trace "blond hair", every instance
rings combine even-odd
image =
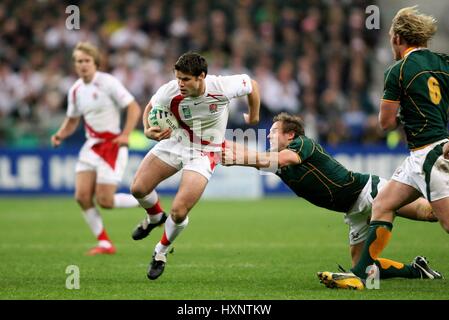
[[[427,46],[427,43],[437,31],[436,20],[434,17],[428,15],[422,14],[418,11],[417,6],[403,8],[398,11],[395,17],[393,18],[390,32],[400,36],[409,46]]]
[[[100,55],[99,50],[95,46],[88,42],[79,42],[74,49],[72,54],[72,58],[75,59],[74,55],[77,50],[81,51],[86,54],[90,56],[94,59],[94,62],[97,67],[98,68],[100,64]]]

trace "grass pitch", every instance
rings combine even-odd
[[[174,253],[169,255],[166,269],[162,277],[155,281],[148,281],[146,271],[154,246],[161,237],[162,229],[157,227],[147,239],[138,242],[131,239],[131,232],[144,215],[143,209],[128,209],[102,210],[105,226],[118,251],[116,255],[88,257],[83,254],[96,243],[87,226],[75,201],[69,198],[18,198],[0,200],[0,299],[139,299],[162,300],[168,299],[257,300],[262,299],[285,300],[322,299],[417,299],[430,300],[449,299],[449,280],[421,280],[391,279],[381,281],[379,290],[365,290],[361,292],[327,289],[317,281],[316,272],[325,270],[336,271],[338,262],[346,267],[350,266],[347,231],[342,215],[315,207],[298,198],[270,198],[257,201],[223,201],[201,200],[190,214],[190,224],[176,240]],[[398,218],[394,225],[392,241],[382,256],[409,263],[417,254],[428,257],[433,267],[449,278],[449,238],[438,224],[410,221]],[[80,269],[80,289],[66,289],[66,267],[74,264]],[[171,198],[163,198],[164,207],[168,210]]]

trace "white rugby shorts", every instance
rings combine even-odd
[[[345,223],[349,225],[349,241],[350,245],[354,245],[366,240],[368,234],[372,209],[372,204],[379,191],[389,182],[383,178],[375,176],[370,176],[370,177],[355,203],[349,211],[345,214],[344,219]],[[377,183],[377,178],[379,179]]]
[[[167,139],[158,142],[148,153],[153,154],[161,160],[171,166],[179,170],[183,169],[197,172],[204,176],[209,181],[216,166],[220,161],[220,152],[211,152],[201,151],[187,146],[173,138]]]
[[[95,171],[97,175],[96,183],[103,184],[109,184],[118,185],[122,179],[128,162],[128,148],[125,146],[120,146],[114,169],[102,158],[97,153],[92,150],[92,146],[97,142],[93,139],[88,139],[80,150],[78,160],[75,168],[76,173],[84,171]]]
[[[441,153],[442,146],[449,139],[444,139],[431,144],[421,149],[409,152],[411,153],[396,170],[391,179],[410,186],[418,190],[429,202],[438,200],[444,198],[449,197],[449,161],[444,158]]]

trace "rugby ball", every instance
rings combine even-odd
[[[179,126],[178,122],[177,120],[173,113],[167,108],[157,107],[153,107],[149,113],[148,116],[148,123],[150,127],[158,126],[163,131],[169,128],[171,128],[174,132]]]

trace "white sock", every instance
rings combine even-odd
[[[84,211],[84,217],[93,234],[98,238],[99,234],[100,235],[103,230],[103,225],[102,218],[95,206]]]
[[[158,196],[156,191],[154,189],[153,191],[144,197],[142,198],[137,199],[138,203],[145,209],[153,207],[158,201]]]
[[[110,241],[106,240],[99,240],[98,245],[100,247],[104,248],[108,248],[112,247],[112,243]]]
[[[161,206],[157,206],[157,209],[149,210],[147,209],[153,208],[157,203],[158,205],[159,199],[157,193],[154,189],[151,193],[142,198],[137,199],[138,203],[145,209],[146,209],[148,215],[147,219],[149,223],[155,223],[159,222],[163,214]],[[154,210],[158,211],[160,212],[151,212]]]
[[[114,195],[114,208],[130,208],[137,207],[139,206],[139,202],[130,194],[122,193],[117,193],[115,194]]]
[[[170,245],[176,238],[185,228],[188,224],[189,221],[188,217],[183,221],[181,223],[177,224],[173,221],[171,215],[170,215],[165,222],[165,228],[163,236],[160,242],[156,245],[155,250],[158,253],[166,254]]]
[[[163,212],[159,212],[161,213],[151,215],[147,215],[147,218],[146,218],[149,224],[159,223],[158,222],[160,221],[163,214]]]

